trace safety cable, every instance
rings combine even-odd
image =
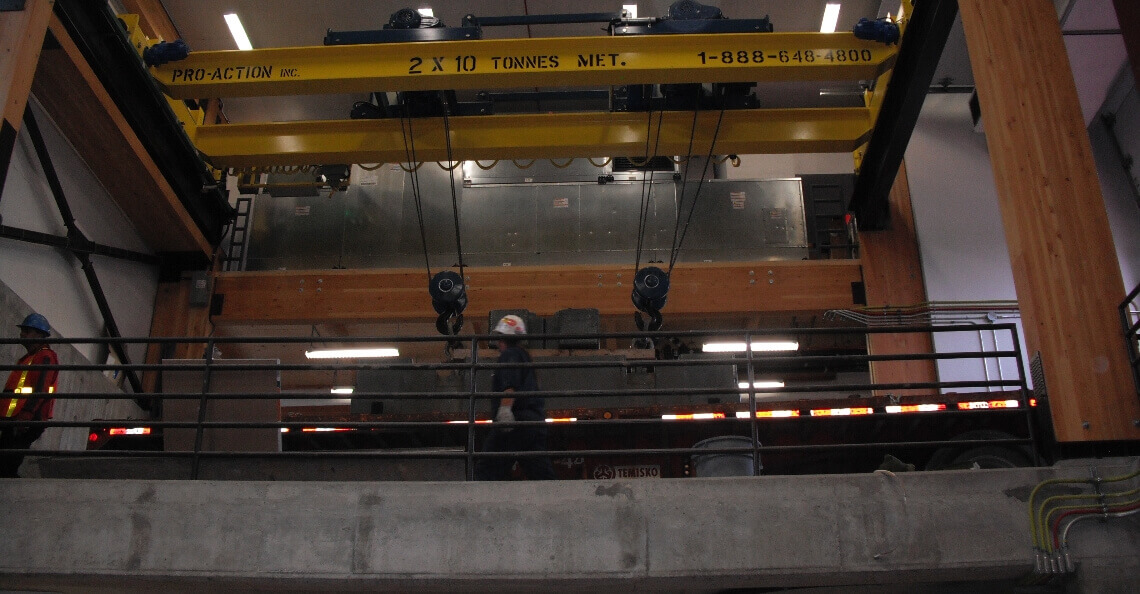
[[[647,171],[648,175],[643,175],[643,181],[641,191],[641,202],[639,216],[637,242],[635,256],[635,274],[640,268],[640,259],[643,249],[648,218],[649,205],[652,192],[652,178],[654,172],[650,166]],[[663,111],[658,111],[658,126],[652,154],[649,147],[652,128],[653,110],[649,109],[647,120],[647,126],[645,148],[646,162],[648,163],[657,152],[662,125]]]
[[[430,283],[432,276],[428,249],[426,243],[426,230],[424,222],[418,174],[419,167],[416,163],[416,159],[412,119],[408,112],[408,104],[405,98],[403,108],[400,117],[401,130],[403,138],[406,158],[412,167],[410,174],[414,203],[416,211],[427,275]],[[407,127],[405,130],[405,117],[407,121]]]
[[[720,102],[720,110],[716,126],[710,144],[708,153],[705,159],[697,188],[692,199],[684,227],[681,232],[679,241],[677,236],[680,220],[680,210],[681,200],[678,200],[678,214],[674,232],[674,242],[671,247],[669,266],[666,273],[671,273],[677,260],[704,182],[709,163],[712,158],[725,110],[725,88],[721,86]],[[691,156],[699,106],[699,100],[696,109],[695,107],[688,152]],[[682,185],[681,198],[683,201],[689,170],[687,162]]]

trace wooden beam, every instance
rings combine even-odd
[[[212,317],[215,325],[258,323],[297,324],[340,322],[350,323],[435,320],[427,288],[428,279],[424,270],[398,270],[367,270],[224,272],[217,275],[214,292],[223,300],[221,311]],[[853,307],[851,283],[861,281],[859,261],[809,261],[708,264],[684,264],[673,270],[665,315],[712,315],[766,312],[816,311]],[[492,309],[525,308],[545,317],[565,308],[597,308],[601,315],[630,315],[635,311],[631,303],[633,270],[627,266],[570,266],[562,267],[467,268],[469,305],[464,315],[473,319],[485,318]]]
[[[59,20],[52,15],[49,28],[59,45],[42,53],[32,88],[36,97],[112,197],[117,202],[149,247],[158,252],[198,252],[210,257],[211,247],[143,145],[85,60]]]
[[[866,294],[868,307],[906,306],[924,303],[927,299],[923,279],[905,164],[902,163],[888,196],[889,226],[886,230],[860,232],[861,253]],[[871,363],[871,376],[874,383],[937,382],[937,370],[933,361],[882,361]],[[868,352],[873,355],[933,353],[933,343],[930,333],[912,334],[872,334],[868,336]],[[903,390],[891,392],[900,395],[926,392],[930,390]]]
[[[1051,2],[1014,0],[959,0],[961,18],[973,67],[1011,262],[1030,357],[1040,354],[1056,436],[1062,442],[1140,439],[1140,409],[1120,327],[1117,307],[1124,297],[1124,288],[1093,157],[1057,17]]]
[[[152,39],[160,39],[164,41],[174,41],[182,38],[172,22],[165,8],[159,0],[121,0],[124,10],[128,13],[139,15],[139,24],[145,34]]]
[[[17,135],[20,130],[23,116],[54,2],[50,0],[27,0],[23,10],[0,12],[0,193],[8,170]]]

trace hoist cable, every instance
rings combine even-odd
[[[643,250],[646,230],[648,223],[648,214],[652,189],[652,182],[653,172],[652,168],[648,168],[647,175],[643,175],[640,212],[639,217],[637,243],[635,255],[635,272],[640,269],[640,258]],[[652,109],[648,112],[645,151],[647,162],[651,159],[651,155],[655,155],[659,146],[659,142],[662,125],[663,111],[658,111],[658,125],[652,154],[649,149],[650,137],[652,130],[652,117],[653,113]]]
[[[679,239],[672,248],[667,273],[671,272],[679,256],[681,247],[690,224],[705,178],[706,173],[713,154],[725,112],[724,89],[722,86],[720,98],[720,110],[707,155],[705,159],[697,188],[694,194],[684,226]],[[695,111],[694,118],[694,132],[696,119]],[[692,144],[692,136],[690,142],[690,153]],[[689,168],[686,164],[686,175]],[[684,190],[682,188],[682,199]],[[678,211],[678,222],[680,217]]]
[[[697,121],[700,110],[700,101],[701,89],[697,86],[694,101],[694,109],[688,146],[686,154],[686,160],[682,180],[682,186],[680,195],[677,201],[677,210],[672,240],[670,246],[670,264],[667,273],[671,272],[675,258],[674,256],[678,248],[677,238],[680,230],[681,216],[681,210],[687,186],[689,174],[689,162],[691,159]]]
[[[462,253],[457,195],[455,186],[454,171],[457,165],[453,160],[453,155],[450,135],[449,114],[449,110],[445,99],[442,104],[446,152],[449,165],[452,165],[448,170],[450,182],[450,189],[452,202],[455,236],[457,250],[460,278],[464,278],[464,265]]]
[[[412,118],[407,115],[408,107],[406,99],[400,117],[401,130],[403,138],[406,158],[411,166],[410,175],[414,203],[416,211],[426,269],[429,282],[432,277],[428,249],[426,243],[426,230],[424,222],[418,175],[419,167],[415,165],[416,159]],[[405,130],[405,117],[407,121],[407,126]]]

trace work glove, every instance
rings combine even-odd
[[[510,406],[500,406],[497,411],[495,418],[495,422],[506,423],[511,423],[515,421],[515,417]],[[509,431],[513,428],[508,427],[501,430],[505,431]]]

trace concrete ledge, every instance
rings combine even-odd
[[[1009,582],[1031,572],[1034,560],[1025,500],[1039,481],[1059,477],[1086,478],[1088,469],[1077,467],[889,474],[610,481],[518,482],[512,483],[175,481],[19,479],[0,480],[0,588],[82,591],[113,585],[115,589],[185,591],[217,588],[364,591],[480,591],[578,589],[705,592],[734,588],[911,584],[974,581]],[[1137,564],[1140,552],[1135,518],[1084,527],[1099,542],[1089,549]],[[1104,477],[1140,467],[1136,458],[1099,469]]]

